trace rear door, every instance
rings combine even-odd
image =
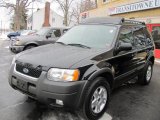
[[[147,55],[149,51],[149,48],[148,50],[147,45],[149,42],[147,44],[147,41],[150,41],[148,40],[152,38],[149,38],[145,32],[145,28],[146,30],[145,26],[141,26],[137,25],[139,26],[135,26],[133,32],[133,33],[135,44],[137,51],[136,57],[137,59],[137,70],[140,70],[145,66]]]

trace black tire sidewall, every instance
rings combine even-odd
[[[96,78],[93,83],[92,82],[87,92],[85,99],[85,101],[83,109],[84,109],[83,112],[86,112],[84,113],[89,120],[96,120],[102,116],[107,108],[110,96],[110,87],[106,79],[105,79],[101,77],[97,78]],[[102,86],[106,88],[107,92],[107,100],[106,104],[104,108],[100,113],[96,114],[92,112],[91,107],[91,102],[90,104],[92,97],[92,96],[95,90],[99,87]]]
[[[37,46],[30,45],[28,46],[26,46],[24,50],[28,50],[33,48]]]
[[[145,80],[146,84],[149,84],[151,82],[153,71],[153,66],[152,62],[148,62],[148,65],[146,69],[145,76]],[[146,77],[147,71],[149,66],[151,66],[151,76],[149,80],[147,81]]]
[[[149,61],[150,62],[147,62],[143,72],[142,75],[139,76],[139,80],[140,84],[144,85],[148,85],[151,81],[153,72],[153,63]],[[150,80],[148,80],[146,79],[147,71],[149,66],[151,66],[151,71],[152,69],[151,74]]]

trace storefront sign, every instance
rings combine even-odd
[[[123,13],[131,12],[143,10],[156,8],[159,7],[160,7],[160,0],[144,0],[142,1],[130,4],[128,4],[116,7],[109,8],[108,12],[109,12],[110,15],[118,14]]]

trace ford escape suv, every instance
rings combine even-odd
[[[148,85],[151,80],[154,61],[154,47],[152,38],[146,27],[145,23],[129,20],[122,18],[116,18],[93,18],[87,19],[80,24],[72,28],[65,34],[54,44],[47,45],[25,51],[15,56],[12,62],[9,75],[9,84],[15,89],[38,101],[57,107],[66,107],[79,110],[86,119],[95,120],[100,118],[106,110],[109,101],[111,90],[125,82],[126,82],[137,76],[138,76],[138,82],[142,85]]]

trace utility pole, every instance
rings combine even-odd
[[[32,1],[32,19],[31,26],[31,30],[33,30],[33,3],[34,5],[33,0]]]
[[[2,19],[1,21],[1,35],[2,33]]]

